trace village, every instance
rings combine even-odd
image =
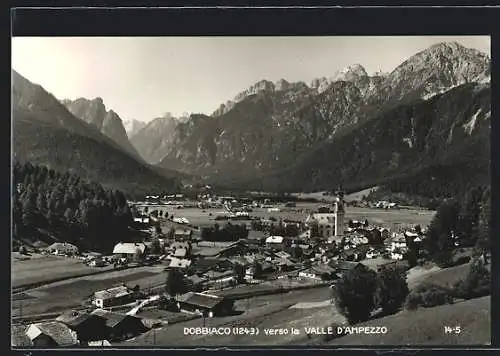
[[[14,315],[13,346],[38,346],[69,347],[78,345],[93,346],[107,346],[123,343],[159,328],[167,331],[174,324],[200,318],[206,319],[229,318],[236,320],[251,309],[249,303],[260,298],[280,298],[282,303],[287,300],[308,301],[308,295],[322,301],[331,299],[331,289],[342,274],[362,264],[375,270],[385,264],[395,264],[404,269],[409,269],[408,247],[417,252],[425,236],[425,228],[434,213],[429,211],[411,212],[418,218],[408,223],[383,221],[374,216],[397,213],[397,205],[381,201],[371,208],[364,208],[357,219],[350,218],[350,208],[340,190],[331,200],[318,203],[281,202],[205,194],[199,196],[197,201],[189,201],[179,194],[165,197],[149,196],[141,202],[129,202],[134,218],[135,228],[142,233],[138,241],[124,241],[115,245],[111,254],[83,251],[68,243],[54,243],[43,250],[42,254],[79,262],[97,272],[123,274],[134,269],[155,270],[154,276],[142,278],[142,285],[125,282],[112,284],[121,278],[111,279],[107,288],[91,291],[91,295],[65,310],[54,310],[50,313],[29,313],[27,305]],[[370,215],[370,210],[375,211],[378,215]]]

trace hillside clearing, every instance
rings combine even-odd
[[[393,315],[363,323],[356,326],[385,326],[388,330],[387,335],[373,334],[364,334],[350,335],[334,340],[328,344],[335,345],[489,345],[491,341],[491,322],[490,318],[491,306],[491,298],[489,296],[457,303],[452,305],[444,305],[431,308],[424,308],[413,311],[406,311]],[[462,331],[458,334],[444,334],[444,326],[460,326]]]

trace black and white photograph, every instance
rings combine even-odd
[[[491,214],[490,141],[491,121],[491,36],[302,36],[12,37],[11,100],[12,104],[11,265],[11,347],[15,349],[108,349],[116,347],[356,346],[491,345]]]

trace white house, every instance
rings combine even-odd
[[[135,297],[135,292],[131,290],[125,286],[120,286],[113,288],[96,292],[95,292],[92,300],[92,304],[96,305],[98,308],[102,308],[124,304],[134,301]]]
[[[113,250],[113,254],[117,254],[122,256],[123,257],[129,258],[133,257],[136,253],[140,253],[142,256],[145,252],[147,247],[144,243],[125,243],[119,242],[121,243],[116,244]]]
[[[392,252],[391,255],[391,259],[396,260],[402,260],[404,256],[403,257],[403,253],[399,252]]]
[[[270,236],[266,238],[265,243],[268,244],[282,244],[284,239],[284,237],[282,236]]]

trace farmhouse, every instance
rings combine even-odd
[[[269,236],[265,241],[266,244],[271,245],[278,244],[282,244],[284,240],[285,239],[281,236]]]
[[[190,292],[177,297],[177,305],[179,309],[189,312],[200,313],[206,316],[210,317],[226,315],[233,310],[233,301],[222,297],[213,295]]]
[[[177,240],[183,241],[185,240],[189,240],[192,236],[192,230],[188,229],[175,229],[174,234],[174,239]]]
[[[145,253],[147,248],[145,244],[141,243],[123,243],[121,242],[116,245],[115,246],[113,250],[113,254],[129,259],[133,259],[134,257],[137,253],[141,255],[142,257]]]
[[[69,243],[64,243],[56,242],[49,246],[46,250],[51,253],[69,255],[74,255],[78,254],[79,250],[76,246]]]
[[[11,330],[11,346],[16,347],[30,347],[34,346],[32,342],[29,337],[25,334],[27,328],[23,325],[12,325]]]
[[[63,323],[76,333],[79,341],[84,342],[101,340],[107,336],[106,320],[96,315],[75,311],[69,311],[59,316],[56,321]]]
[[[65,325],[57,321],[52,321],[48,322],[44,322],[31,324],[25,331],[26,336],[29,338],[35,347],[67,347],[76,346],[79,344],[77,336],[75,332]]]
[[[336,274],[334,269],[327,265],[323,264],[319,265],[316,265],[306,269],[299,271],[299,277],[308,278],[318,280],[331,280],[337,278]]]
[[[93,298],[92,303],[98,307],[102,308],[125,304],[135,301],[136,293],[125,286],[120,286],[106,290],[95,292]]]
[[[113,341],[124,340],[138,335],[148,330],[147,329],[140,318],[129,315],[111,312],[101,309],[97,309],[92,312],[92,314],[100,317],[105,319],[107,329],[108,339]]]
[[[169,269],[172,268],[185,269],[189,267],[191,265],[192,261],[188,259],[179,258],[175,257],[169,257],[170,262],[169,262],[167,267],[165,267]]]
[[[180,258],[185,258],[187,255],[187,249],[183,248],[178,248],[176,249],[175,249],[172,255],[173,257]]]

